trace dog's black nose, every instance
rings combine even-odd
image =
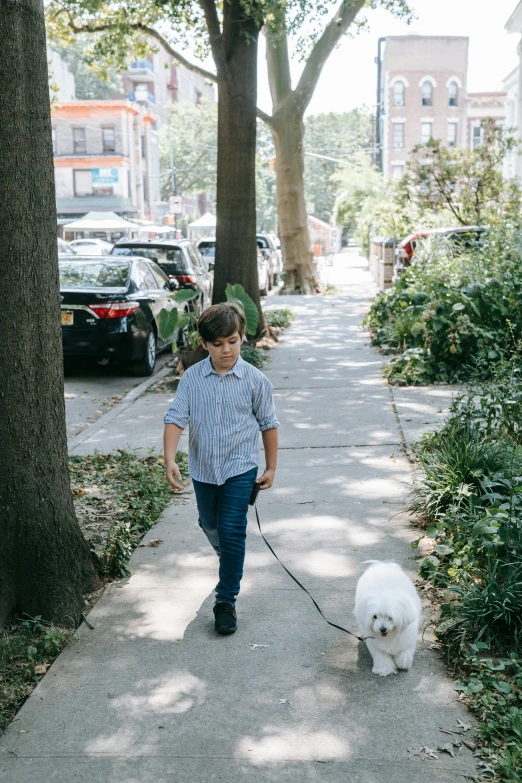
[[[383,634],[387,633],[387,628],[385,626],[381,626],[380,631]]]

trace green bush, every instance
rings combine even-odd
[[[291,310],[287,308],[279,308],[277,309],[270,309],[265,311],[264,314],[267,324],[272,327],[276,327],[285,329],[290,325],[293,320],[293,314]]]
[[[259,348],[247,345],[243,345],[241,348],[241,356],[243,360],[257,368],[263,367],[267,360],[267,351]]]
[[[460,674],[454,688],[463,693],[469,706],[479,718],[477,736],[483,761],[489,765],[495,780],[510,783],[522,780],[522,660],[519,656],[522,646],[522,452],[521,420],[522,380],[518,366],[507,363],[493,371],[493,380],[472,387],[453,401],[448,420],[439,430],[426,435],[416,447],[418,466],[409,505],[433,542],[432,550],[420,562],[420,574],[435,585],[441,611],[435,632],[453,667]]]
[[[392,384],[419,384],[437,381],[448,382],[462,381],[479,372],[483,378],[488,378],[496,366],[518,349],[522,336],[522,234],[512,226],[505,225],[491,230],[474,248],[460,252],[455,246],[440,238],[420,242],[413,265],[406,270],[393,288],[377,295],[365,322],[372,332],[372,343],[377,346],[388,345],[398,352],[385,370]]]

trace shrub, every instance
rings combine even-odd
[[[287,308],[280,308],[276,309],[270,309],[265,311],[264,314],[267,324],[271,327],[286,328],[290,325],[293,320],[293,314],[291,310]]]
[[[418,469],[409,503],[410,510],[419,514],[427,535],[433,539],[432,551],[420,561],[420,574],[435,585],[441,611],[436,633],[453,667],[460,675],[453,687],[462,693],[479,720],[477,735],[482,762],[496,780],[511,783],[522,780],[522,661],[519,656],[522,643],[522,441],[520,429],[520,402],[522,398],[522,381],[517,366],[507,363],[494,370],[492,380],[472,387],[453,401],[448,419],[442,428],[425,436],[417,446]]]
[[[482,238],[478,247],[461,251],[445,240],[433,238],[419,244],[414,262],[402,275],[395,287],[379,294],[373,302],[366,322],[372,333],[372,343],[379,346],[386,344],[396,349],[400,354],[391,360],[385,372],[392,383],[426,383],[435,381],[452,382],[465,380],[473,375],[488,378],[495,367],[510,357],[514,350],[518,355],[522,332],[522,268],[520,264],[522,234],[511,225],[491,229],[486,239]]]

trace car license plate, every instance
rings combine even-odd
[[[72,312],[62,312],[61,315],[61,321],[62,325],[73,325],[74,317],[74,313]]]

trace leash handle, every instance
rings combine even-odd
[[[261,537],[269,549],[285,571],[298,586],[308,595],[315,607],[328,625],[346,633],[352,636],[363,643],[366,638],[373,638],[371,637],[361,637],[348,630],[343,627],[332,622],[327,619],[317,602],[310,593],[289,570],[282,562],[262,532],[258,510],[257,503],[254,503],[257,523]]]

